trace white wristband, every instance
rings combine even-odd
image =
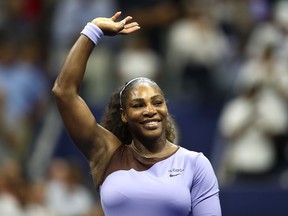
[[[104,34],[102,30],[97,26],[91,22],[88,22],[87,24],[81,32],[81,34],[83,34],[87,36],[95,45],[97,45],[101,38]]]

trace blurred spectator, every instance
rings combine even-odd
[[[118,82],[118,86],[122,86],[121,85],[136,77],[141,77],[139,76],[147,77],[160,83],[160,75],[162,63],[161,59],[157,52],[154,51],[151,47],[148,39],[136,33],[126,41],[126,45],[116,56],[116,68],[118,78],[119,76]]]
[[[141,28],[141,34],[147,37],[152,48],[154,50],[159,54],[163,54],[165,44],[163,40],[166,34],[169,27],[174,21],[180,17],[181,11],[181,3],[177,0],[144,0],[146,1],[138,0],[120,0],[119,2],[121,10],[130,15],[140,24]]]
[[[0,146],[7,155],[18,157],[24,159],[30,144],[33,133],[34,125],[37,121],[37,117],[42,107],[41,105],[47,101],[48,85],[46,78],[43,74],[42,68],[38,66],[38,62],[34,61],[37,56],[37,46],[31,46],[24,45],[28,40],[19,41],[10,35],[3,33],[0,39],[0,90],[2,109],[1,107],[2,114],[1,123],[3,131],[0,137]]]
[[[0,215],[7,216],[23,216],[23,207],[21,201],[21,195],[23,183],[22,172],[22,168],[20,167],[18,162],[11,159],[7,159],[6,161],[1,164],[0,169]]]
[[[237,85],[238,95],[225,105],[220,122],[220,130],[225,139],[227,137],[227,151],[225,154],[225,162],[224,169],[228,178],[238,174],[247,174],[253,176],[260,174],[266,174],[273,170],[280,160],[283,156],[276,153],[284,154],[282,150],[284,149],[287,141],[288,123],[288,66],[286,62],[274,55],[274,48],[267,44],[261,56],[257,56],[249,59],[244,63],[240,69]]]
[[[58,72],[71,45],[80,34],[79,29],[84,28],[88,20],[92,20],[95,16],[99,17],[103,16],[108,17],[113,15],[119,8],[116,0],[63,0],[56,2],[54,11],[52,16],[51,29],[50,65],[50,69],[55,76],[57,71]],[[111,84],[109,76],[106,75],[108,70],[111,70],[112,53],[117,46],[117,44],[109,43],[105,43],[105,38],[100,47],[92,55],[87,68],[87,76],[84,81],[83,90],[83,96],[89,105],[94,106],[93,102],[97,101],[98,104],[102,102],[105,103],[109,90],[111,90]],[[85,93],[89,91],[89,94]]]
[[[30,20],[25,19],[24,12],[24,7],[25,1],[21,0],[4,0],[2,1],[1,2],[2,6],[0,10],[1,10],[1,24],[0,29],[6,28],[8,30],[16,35],[22,35],[26,32],[32,30],[34,26],[28,21]]]
[[[51,163],[47,188],[47,195],[46,199],[47,207],[52,211],[61,216],[75,216],[84,215],[91,211],[95,204],[95,200],[93,194],[86,188],[81,180],[82,175],[80,169],[79,165],[71,163],[64,159],[54,159]]]
[[[243,48],[244,48],[250,35],[251,30],[260,23],[270,17],[270,3],[266,0],[240,0],[242,1],[234,0],[222,0],[212,1],[208,0],[203,4],[206,8],[209,4],[209,8],[213,18],[221,27],[225,33],[230,39],[233,43],[236,52],[230,54],[238,58],[242,57]],[[185,0],[193,2],[195,0]],[[203,2],[199,0],[196,2]]]
[[[56,3],[52,19],[52,28],[51,34],[53,46],[55,48],[59,46],[66,49],[70,46],[79,35],[80,34],[79,30],[86,25],[87,21],[92,20],[95,16],[99,17],[104,16],[111,16],[118,10],[116,1],[112,0],[63,0]]]
[[[244,57],[253,58],[259,58],[265,50],[267,46],[273,47],[273,54],[275,58],[281,58],[287,61],[288,57],[288,18],[287,14],[288,10],[288,2],[282,0],[277,2],[272,10],[271,17],[270,19],[255,26],[255,27],[251,33],[250,37],[245,48],[245,52],[243,53]]]
[[[25,207],[24,205],[25,216],[58,216],[58,215],[54,213],[45,206],[45,195],[47,192],[46,182],[42,182],[38,181],[40,182],[28,182],[24,190],[25,192]]]
[[[169,76],[168,83],[173,82],[175,87],[173,91],[185,92],[186,97],[194,98],[212,98],[212,96],[218,93],[219,88],[216,77],[219,77],[221,68],[225,61],[229,62],[229,41],[221,30],[204,9],[204,8],[191,5],[186,7],[185,15],[183,18],[175,22],[170,26],[167,42],[167,69],[169,72]],[[226,78],[221,77],[223,83],[223,79]]]
[[[6,31],[10,32],[11,36],[16,37],[19,39],[24,36],[33,32],[33,34],[39,34],[40,27],[44,23],[41,23],[42,19],[44,1],[42,0],[2,0],[0,4],[0,29],[6,29]]]

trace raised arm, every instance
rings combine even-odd
[[[100,126],[89,109],[87,105],[78,94],[84,75],[88,59],[95,45],[95,40],[89,35],[80,34],[80,36],[71,49],[57,78],[52,91],[55,97],[59,111],[66,129],[76,145],[82,151],[89,161],[93,158],[97,157],[97,160],[102,160],[108,152],[108,158],[121,143],[114,135]],[[92,31],[97,30],[99,35],[98,41],[102,35],[107,35],[111,36],[119,34],[129,34],[139,29],[138,23],[134,22],[129,23],[133,17],[129,16],[118,22],[117,21],[122,13],[118,12],[110,18],[97,18],[90,22],[93,26]]]

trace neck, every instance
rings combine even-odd
[[[165,139],[164,141],[160,141],[155,143],[146,145],[138,141],[134,140],[132,141],[131,146],[135,152],[142,156],[146,158],[150,158],[160,156],[164,153],[165,153],[171,143]]]

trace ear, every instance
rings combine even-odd
[[[122,108],[120,108],[121,119],[123,123],[127,123],[127,121],[126,114]]]

